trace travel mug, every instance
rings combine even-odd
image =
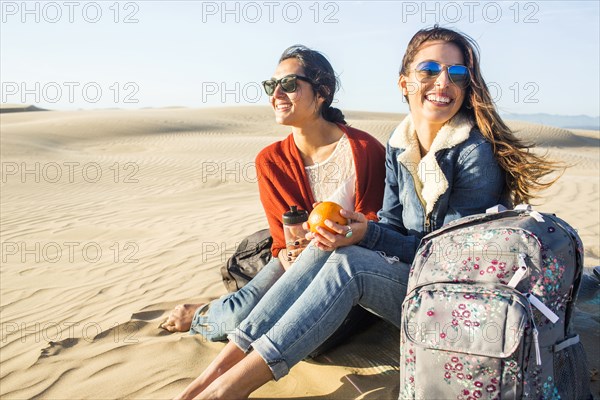
[[[286,244],[286,249],[288,252],[304,246],[306,230],[301,225],[308,220],[308,212],[305,210],[298,210],[297,205],[292,205],[289,210],[283,214],[283,225]]]

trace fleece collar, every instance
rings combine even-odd
[[[453,118],[444,125],[437,134],[428,153],[421,159],[418,139],[410,113],[400,124],[391,135],[389,142],[390,146],[404,150],[397,158],[398,162],[402,163],[409,171],[414,181],[417,194],[424,206],[427,215],[431,213],[435,204],[440,197],[448,188],[448,182],[437,161],[435,154],[441,150],[451,148],[467,140],[474,123],[467,118],[459,115]]]

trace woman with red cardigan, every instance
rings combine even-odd
[[[294,262],[304,247],[295,252],[287,252],[281,216],[293,205],[310,212],[315,202],[335,201],[344,208],[364,214],[368,220],[377,221],[376,213],[381,208],[385,183],[385,149],[379,141],[367,133],[348,126],[341,111],[331,106],[338,82],[333,69],[322,53],[297,45],[284,50],[272,79],[262,82],[278,123],[291,127],[292,132],[284,139],[263,149],[256,158],[256,165],[260,196],[267,218],[273,240],[272,250],[273,258],[248,284],[238,291],[224,296],[207,304],[183,304],[176,307],[163,327],[170,331],[188,331],[192,334],[198,333],[213,341],[224,340],[250,312],[263,296]],[[353,330],[347,324],[313,355],[340,341]],[[349,317],[349,324],[355,325],[371,317],[364,309],[357,307]]]

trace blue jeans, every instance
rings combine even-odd
[[[341,324],[352,307],[358,304],[394,324],[400,328],[401,305],[406,293],[410,265],[397,261],[377,252],[357,246],[352,246],[338,249],[333,252],[325,252],[309,245],[283,277],[278,280],[248,316],[229,337],[244,353],[254,349],[265,361],[270,368],[276,380],[286,375],[289,369],[304,358],[328,338]]]
[[[210,341],[219,341],[226,340],[228,334],[234,331],[240,322],[244,320],[261,299],[279,278],[283,275],[285,271],[278,258],[275,257],[261,269],[257,275],[242,288],[236,292],[230,293],[203,306],[198,308],[194,315],[189,333],[192,334],[200,334]]]

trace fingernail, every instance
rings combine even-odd
[[[294,244],[295,246],[296,244],[296,246],[300,244],[300,242],[299,241],[295,241]]]
[[[291,261],[291,257],[287,257],[287,261],[290,262]]]
[[[292,254],[292,252],[290,251],[286,254],[289,256],[293,255]]]

